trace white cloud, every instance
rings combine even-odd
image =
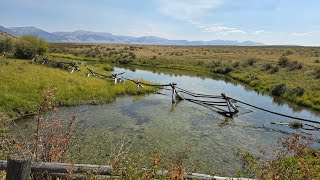
[[[257,30],[253,33],[256,35],[258,35],[266,33],[266,31],[264,30]]]
[[[246,32],[242,30],[238,29],[233,29],[235,30],[229,30],[221,33],[225,35],[237,33],[238,34],[246,34]]]
[[[197,26],[203,31],[201,32],[213,32],[224,35],[235,34],[245,34],[247,33],[243,30],[235,28],[222,26],[216,25],[201,25]]]
[[[155,0],[159,8],[160,12],[167,15],[179,20],[184,20],[189,22],[202,16],[206,14],[209,10],[214,9],[218,7],[222,4],[221,0]]]
[[[203,32],[214,32],[222,35],[237,34],[244,34],[248,33],[243,30],[237,28],[227,27],[219,25],[212,25],[201,23],[200,19],[206,19],[211,11],[218,8],[222,5],[225,0],[155,0],[159,7],[160,12],[166,15],[182,21],[188,22],[198,28]]]
[[[311,34],[309,33],[292,33],[288,35],[292,36],[301,37],[309,36]]]

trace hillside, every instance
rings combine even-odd
[[[12,37],[16,38],[16,37],[12,35],[5,32],[0,32],[0,38],[7,37],[9,37],[14,38]]]

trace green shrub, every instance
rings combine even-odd
[[[35,55],[34,49],[30,43],[26,41],[20,40],[20,42],[19,40],[15,46],[15,57],[21,59],[32,59]]]
[[[10,38],[0,38],[0,53],[9,52],[11,52],[13,50],[14,44],[12,39]]]
[[[266,71],[270,70],[273,66],[269,63],[268,64],[264,64],[261,69],[261,70]]]
[[[290,61],[288,57],[284,56],[280,57],[280,58],[278,62],[278,65],[283,68],[287,68],[291,71],[294,70],[298,70],[303,68],[303,64],[302,63],[295,60],[296,61]]]
[[[275,86],[274,86],[271,91],[271,94],[275,96],[279,96],[283,94],[286,90],[287,89],[285,84],[279,84]]]
[[[212,72],[220,74],[226,74],[230,73],[233,69],[229,67],[225,66],[223,67],[219,67],[213,68]]]
[[[320,60],[318,59],[313,62],[317,63],[320,63]]]
[[[38,37],[34,36],[23,36],[21,37],[20,37],[15,46],[15,55],[17,58],[24,59],[30,59],[36,56],[37,55],[44,55],[48,50],[48,44],[42,39]]]
[[[290,93],[293,95],[299,96],[299,97],[303,95],[304,93],[304,88],[297,86],[299,87],[296,87],[292,89],[291,89]]]
[[[235,68],[239,67],[240,63],[238,62],[234,62],[233,61],[232,66]]]
[[[119,64],[123,64],[124,65],[132,63],[134,61],[131,59],[120,59],[117,61]]]
[[[222,66],[222,65],[221,61],[213,60],[212,63],[211,67],[215,68],[216,67]]]
[[[277,67],[272,67],[271,70],[270,68],[268,72],[272,74],[273,74],[279,71],[279,68]]]
[[[257,61],[257,59],[255,58],[250,58],[246,60],[245,64],[249,66],[253,66]]]
[[[266,71],[272,74],[273,74],[279,71],[279,68],[275,66],[274,66],[271,64],[264,64],[261,69],[262,71]]]
[[[285,66],[286,68],[289,63],[289,58],[285,56],[283,56],[279,58],[278,64],[279,66],[284,68]]]
[[[197,65],[199,66],[204,65],[204,61],[202,60],[198,60],[196,64]]]
[[[297,61],[293,61],[288,64],[288,68],[291,72],[293,70],[298,70],[303,68],[303,64]]]
[[[49,61],[46,63],[46,67],[47,66],[54,68],[57,68],[65,70],[70,70],[70,65],[63,63],[51,61]]]

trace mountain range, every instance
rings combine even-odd
[[[266,44],[252,41],[245,41],[243,42],[227,40],[198,41],[178,40],[171,40],[164,38],[153,36],[145,36],[139,37],[119,35],[114,35],[110,33],[86,31],[80,30],[72,32],[48,32],[38,28],[34,27],[11,27],[7,28],[0,25],[0,31],[16,36],[27,35],[34,35],[40,37],[49,42],[64,42],[87,43],[105,43],[128,44],[165,45],[222,45],[245,46],[262,46]]]

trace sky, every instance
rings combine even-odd
[[[100,32],[107,32],[118,35],[143,36],[157,36],[170,39],[199,40],[209,41],[218,39],[244,41],[248,40],[260,42],[271,45],[297,45],[320,46],[320,0],[1,0],[0,7],[0,25],[7,27],[12,27],[33,26],[49,32],[85,30]]]

